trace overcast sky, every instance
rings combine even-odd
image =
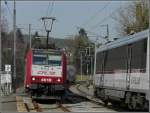
[[[109,25],[110,38],[113,38],[117,36],[117,33],[115,29],[116,24],[115,20],[112,19],[110,15],[111,15],[115,14],[117,9],[126,5],[127,5],[128,1],[16,1],[17,26],[20,27],[25,28],[21,30],[25,33],[29,32],[28,31],[28,25],[32,23],[32,34],[33,32],[34,34],[35,30],[39,30],[39,34],[47,35],[46,34],[44,30],[43,24],[40,18],[47,15],[48,16],[52,16],[56,17],[56,21],[54,22],[52,31],[50,34],[51,36],[59,38],[64,38],[68,36],[69,35],[74,35],[78,33],[78,29],[77,28],[78,26],[83,27],[87,30],[91,30],[90,31],[103,36],[106,34],[106,27],[97,27],[97,26],[105,24]],[[10,29],[12,29],[12,18],[13,2],[9,1],[8,1],[6,6],[3,1],[2,5],[5,9],[5,17],[7,18],[9,25]],[[87,34],[90,35],[92,34]]]

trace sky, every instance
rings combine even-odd
[[[28,33],[28,27],[30,23],[31,25],[31,33],[34,34],[38,30],[40,35],[45,35],[46,37],[46,33],[44,29],[43,23],[40,18],[45,16],[49,16],[56,17],[56,21],[54,21],[52,32],[51,31],[50,36],[58,38],[66,38],[72,35],[74,35],[78,34],[78,27],[82,27],[86,30],[99,35],[104,36],[106,35],[106,27],[99,27],[99,25],[104,25],[108,24],[109,28],[109,38],[113,38],[117,37],[117,31],[115,30],[116,22],[110,15],[114,15],[119,8],[122,7],[126,6],[129,2],[130,1],[16,1],[16,19],[17,26],[22,28],[23,33]],[[3,8],[4,6],[5,12],[5,16],[7,19],[9,26],[10,30],[12,29],[13,15],[12,17],[13,11],[13,2],[11,1],[7,1],[7,5],[5,5],[3,1],[2,4]],[[95,40],[95,37],[89,37],[93,40]],[[88,36],[92,34],[88,32]]]

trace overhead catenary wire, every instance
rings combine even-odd
[[[10,15],[13,19],[13,13],[12,13],[10,8],[9,8],[7,0],[4,1],[4,2]],[[16,27],[17,29],[17,24]]]
[[[32,26],[31,33],[32,34],[36,33],[34,32],[42,33],[42,35],[40,36],[44,36],[43,33],[44,35],[43,31],[44,32],[46,31],[44,29],[40,29],[33,27]],[[21,26],[16,28],[20,29],[25,30],[26,34],[28,32],[29,28]],[[57,38],[61,39],[63,36],[63,38],[67,38],[67,35],[62,35],[60,36],[55,36],[55,38]],[[76,36],[74,35],[69,35],[72,36]]]
[[[31,29],[30,30],[30,34],[34,34],[36,32],[44,34],[45,32],[45,30],[41,29],[33,28]],[[21,27],[17,27],[17,28],[22,30],[25,31],[25,34],[28,33],[29,28]]]
[[[110,17],[121,7],[118,8],[110,13],[108,16],[104,17],[105,18],[101,20],[103,21],[98,22],[97,24],[93,26],[88,28],[88,31],[91,31],[92,29],[92,31],[98,27],[102,24],[109,19],[110,19]],[[104,36],[98,35],[96,36],[102,37]],[[105,5],[108,6],[108,3]],[[109,2],[109,4],[110,4],[110,3]],[[95,34],[94,33],[94,35],[95,35]]]
[[[49,15],[51,15],[54,8],[54,1],[52,1],[51,9],[50,10]]]
[[[29,28],[28,29],[29,25],[25,24],[18,24],[19,28],[18,26],[19,29],[23,29],[27,32]],[[31,31],[36,31],[45,32],[45,30],[44,29],[40,29],[39,26],[35,26],[33,27],[32,27]]]
[[[5,0],[5,4],[7,8],[9,13],[11,16],[12,18],[13,16],[13,15],[8,5],[8,2]]]
[[[97,17],[102,11],[108,7],[111,2],[112,1],[108,1],[104,6],[104,7],[100,9],[91,17],[90,17],[88,21],[87,21],[83,24],[81,25],[84,26],[85,26],[89,24],[90,22],[91,21]]]
[[[77,35],[73,34],[71,35],[62,35],[58,37],[59,36],[55,36],[55,38],[61,39],[63,37],[64,38],[75,37]],[[31,27],[33,28],[31,30],[33,34],[33,31],[41,32],[45,32],[45,30],[44,29],[40,29],[35,27]],[[26,31],[27,33],[28,31],[28,29],[30,29],[24,26],[20,26],[16,28],[21,29],[22,29]],[[20,24],[18,25],[22,25],[24,24]],[[24,25],[26,25],[25,23]],[[93,34],[94,36],[94,33]],[[95,35],[96,35],[96,34],[95,33]]]
[[[98,27],[107,20],[111,18],[108,17],[111,17],[113,15],[114,11],[111,13],[111,14],[106,17],[101,21],[95,25],[90,28],[89,30],[93,30],[97,28]]]
[[[115,15],[113,14],[117,12],[117,11],[120,7],[116,9],[109,14],[109,15],[102,19],[102,21],[101,21],[95,25],[89,28],[91,29],[88,30],[93,30],[100,26],[100,25],[109,19],[111,19],[109,18],[113,16],[111,15]]]
[[[49,2],[46,12],[46,17],[48,14],[49,8],[51,4],[51,2]]]
[[[52,0],[52,4],[51,2],[49,2],[46,13],[46,17],[49,16],[51,16],[53,10],[54,4],[54,0]],[[50,7],[50,11],[49,9]]]
[[[45,31],[46,30],[36,28],[32,28],[32,31],[37,31],[35,30],[39,31],[37,30],[41,31]],[[22,27],[18,27],[16,28],[21,29],[28,30],[28,28]]]
[[[87,34],[88,33],[92,35],[91,36],[89,35],[87,36],[92,37],[100,37],[104,39],[105,37],[101,35],[88,30],[85,30]],[[77,27],[77,29],[80,29],[80,27]]]
[[[33,27],[32,27],[31,31],[44,32],[46,31],[44,29],[40,29]],[[77,36],[75,35],[62,35],[58,37],[56,35],[56,38],[62,38],[63,37],[67,38],[69,36]],[[27,32],[29,28],[28,28],[21,26],[16,28],[21,29],[22,29],[26,31]]]

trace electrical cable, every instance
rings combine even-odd
[[[46,13],[46,17],[48,14],[49,8],[51,3],[49,2]]]
[[[116,12],[117,12],[117,10],[121,7],[118,8],[113,11],[101,21],[89,29],[90,31],[92,29],[93,30],[97,28],[98,27],[107,20],[110,19],[111,16]]]
[[[51,10],[50,8],[50,13],[49,14],[51,15],[54,8],[54,1],[52,1]]]
[[[112,16],[114,12],[111,13],[111,14],[106,17],[101,21],[94,26],[89,29],[90,31],[92,29],[93,30],[97,28],[98,27],[107,20],[111,18],[108,18]]]
[[[8,11],[13,18],[13,15],[10,9],[6,0],[5,0],[5,4],[8,10]]]
[[[90,20],[91,21],[99,15],[100,13],[101,12],[108,7],[108,5],[112,2],[108,1],[104,7],[98,10],[98,12],[93,15],[88,21],[83,24],[81,25],[83,26],[87,26],[85,25],[89,24]]]
[[[49,2],[48,9],[47,7],[46,17],[48,16],[48,12],[50,17],[50,15],[51,15],[53,10],[54,4],[54,0],[52,2],[52,3]],[[49,12],[50,5],[51,5],[51,8]]]

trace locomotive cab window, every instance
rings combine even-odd
[[[61,66],[61,56],[54,55],[52,56],[51,54],[48,58],[48,65],[53,66]]]
[[[46,63],[46,58],[47,60],[46,55],[42,55],[34,54],[33,57],[33,64],[38,65],[45,65]]]

